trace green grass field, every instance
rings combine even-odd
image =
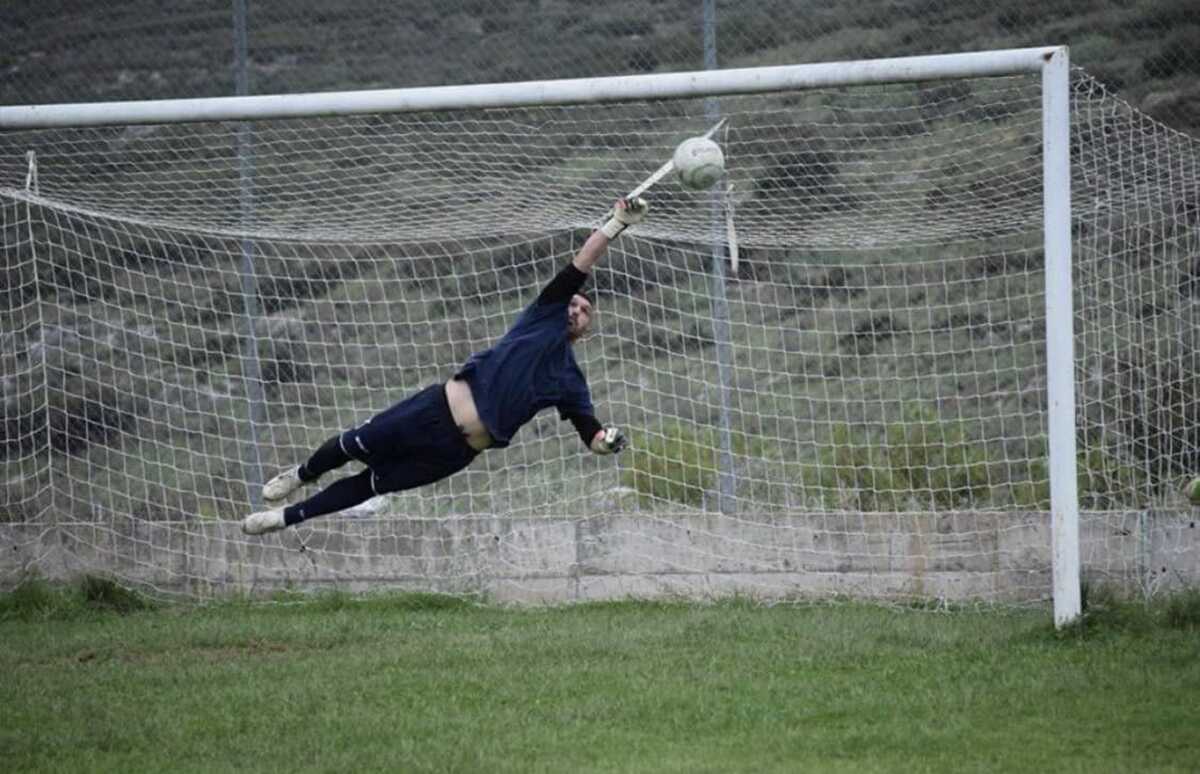
[[[1196,771],[1200,760],[1200,598],[1193,594],[1156,607],[1093,604],[1084,625],[1055,634],[1044,611],[935,613],[852,605],[830,607],[619,603],[544,609],[504,609],[430,597],[383,597],[358,600],[338,595],[287,604],[157,607],[115,613],[128,603],[115,587],[65,592],[34,586],[0,598],[0,757],[7,771],[454,771],[821,772],[926,771]]]

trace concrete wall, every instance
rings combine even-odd
[[[1050,598],[1050,523],[1043,513],[849,514],[805,513],[755,516],[618,514],[586,518],[503,519],[482,517],[431,519],[330,518],[263,538],[244,537],[237,522],[148,522],[122,518],[93,523],[0,524],[0,585],[10,588],[31,572],[63,581],[91,572],[162,592],[198,596],[264,594],[284,588],[403,589],[482,594],[493,600],[532,603],[598,599],[683,597],[700,599],[739,594],[765,599],[838,596],[906,600],[1031,602]],[[1133,512],[1082,514],[1081,550],[1086,576],[1135,591],[1200,582],[1200,514]]]

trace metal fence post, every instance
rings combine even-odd
[[[249,237],[242,237],[241,285],[244,304],[243,317],[245,343],[243,357],[245,366],[243,378],[249,407],[248,413],[249,427],[245,451],[248,494],[253,510],[260,510],[262,506],[261,489],[264,480],[260,447],[260,428],[265,422],[266,414],[255,324],[261,313],[258,300],[258,289],[254,260],[254,243]],[[254,176],[253,131],[251,123],[243,122],[239,126],[237,136],[237,151],[239,166],[239,205],[243,222],[249,229],[254,218]],[[238,97],[248,95],[246,0],[233,0],[234,26],[235,91]]]
[[[724,203],[724,189],[718,184],[710,193],[712,259],[711,264],[710,286],[714,336],[716,343],[720,416],[719,423],[718,482],[718,511],[729,514],[734,512],[736,484],[732,448],[732,424],[730,402],[732,383],[732,349],[725,269],[726,250],[722,234]],[[717,22],[715,0],[703,0],[704,66],[706,70],[718,70],[717,51]],[[720,117],[720,105],[717,97],[708,97],[705,101],[706,125],[715,125]]]

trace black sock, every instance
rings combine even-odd
[[[311,518],[343,510],[368,500],[376,494],[371,482],[371,470],[364,470],[357,474],[334,482],[303,502],[284,508],[285,525],[290,526]]]
[[[341,435],[335,435],[322,444],[307,461],[299,466],[298,473],[300,480],[307,483],[315,480],[325,473],[335,469],[351,461],[351,457],[344,452],[340,442]]]

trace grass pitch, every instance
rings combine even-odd
[[[0,759],[9,771],[402,771],[561,772],[1197,771],[1200,750],[1200,598],[1190,596],[1166,606],[1095,605],[1082,625],[1056,634],[1046,611],[930,613],[851,605],[829,607],[618,603],[547,609],[504,609],[430,597],[382,597],[362,600],[336,595],[290,604],[155,608],[96,586],[67,592],[29,586],[0,600]]]

